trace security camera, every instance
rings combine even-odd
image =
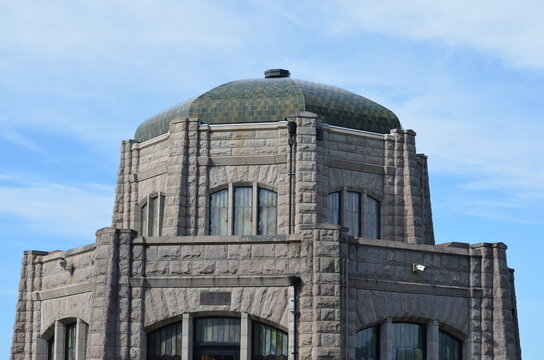
[[[412,265],[412,272],[417,273],[422,272],[427,268],[423,265],[414,263]]]

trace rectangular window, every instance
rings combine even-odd
[[[234,190],[234,227],[233,231],[234,235],[252,235],[252,187],[236,187]]]
[[[341,199],[340,192],[335,192],[328,195],[327,214],[327,220],[329,223],[341,225]]]
[[[65,360],[75,360],[76,356],[76,323],[72,324],[66,325],[65,330]]]
[[[258,208],[258,235],[276,235],[277,218],[277,195],[275,192],[265,189],[259,188]]]
[[[141,236],[147,236],[148,234],[148,208],[147,204],[146,204],[141,207],[141,233],[140,231]]]
[[[228,190],[223,190],[215,193],[211,195],[210,200],[210,235],[228,235]]]
[[[346,217],[344,226],[349,228],[348,235],[353,236],[360,236],[361,210],[361,194],[356,192],[347,192]]]
[[[372,197],[368,196],[366,206],[367,224],[367,228],[366,235],[368,238],[379,239],[380,237],[380,202]]]

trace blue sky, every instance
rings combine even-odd
[[[231,80],[262,77],[265,69],[281,67],[291,70],[292,77],[334,85],[356,92],[388,107],[398,115],[404,127],[416,130],[418,151],[429,155],[432,200],[437,243],[453,241],[470,242],[507,242],[510,266],[516,269],[517,299],[524,359],[541,359],[539,331],[544,320],[544,274],[538,250],[544,229],[544,168],[542,160],[544,149],[540,127],[544,116],[544,65],[544,3],[536,1],[374,1],[352,0],[326,1],[53,1],[3,0],[0,5],[0,269],[3,275],[0,289],[0,358],[8,358],[17,294],[21,257],[24,249],[48,250],[65,249],[93,242],[95,230],[110,224],[121,139],[129,139],[140,122],[169,106]]]

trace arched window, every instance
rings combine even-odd
[[[360,331],[356,334],[355,360],[379,360],[379,350],[380,346],[379,333],[379,326],[372,326],[372,327],[364,329]]]
[[[252,359],[257,360],[287,360],[288,356],[288,334],[285,332],[265,324],[253,321],[252,343]]]
[[[164,211],[164,196],[159,194],[148,196],[147,200],[141,205],[140,220],[141,218],[140,227],[140,232],[141,236],[160,236],[162,232],[162,226]]]
[[[367,196],[366,209],[366,227],[367,225],[366,233],[366,237],[376,239],[380,239],[380,211],[381,213],[380,206],[380,202],[372,197]]]
[[[439,360],[462,360],[462,342],[454,337],[440,330],[439,337]]]
[[[258,187],[254,184],[253,187],[243,186],[231,187],[228,189],[218,191],[210,195],[209,214],[209,235],[275,235],[277,232],[277,193],[273,191]],[[232,220],[229,216],[229,212],[232,208]]]
[[[425,325],[410,323],[393,323],[393,352],[392,360],[403,360],[407,359],[416,360],[424,360],[425,358],[426,343],[425,334]]]
[[[341,192],[333,192],[328,195],[327,208],[327,222],[340,225],[341,223]]]
[[[209,317],[195,319],[194,350],[197,359],[238,359],[240,355],[240,319],[235,318],[217,317]]]
[[[50,360],[57,359],[72,360],[85,358],[87,339],[87,333],[88,325],[82,320],[75,318],[68,318],[55,321],[49,328],[43,336],[38,338],[36,351],[40,358]]]
[[[162,327],[148,334],[147,339],[147,356],[148,360],[168,360],[181,359],[181,346],[182,322],[177,322],[172,324]]]

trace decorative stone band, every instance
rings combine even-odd
[[[63,287],[61,287],[32,293],[32,297],[34,301],[39,301],[52,299],[69,296],[80,294],[88,292],[91,292],[91,282],[86,282],[77,284]]]
[[[251,156],[237,156],[219,157],[215,157],[199,156],[197,160],[199,165],[214,166],[229,166],[252,165],[269,165],[287,163],[287,155],[283,154],[284,155],[273,155]]]
[[[352,278],[350,275],[350,287],[359,289],[368,290],[408,293],[443,296],[472,298],[474,297],[479,298],[483,297],[483,289],[478,289],[463,287],[436,285],[431,285],[419,283],[381,280],[364,278]]]
[[[256,277],[144,277],[134,277],[130,279],[131,286],[137,287],[154,288],[192,288],[231,287],[287,287],[291,285],[289,278],[284,276],[272,277],[262,277],[258,276]]]
[[[330,158],[324,158],[324,164],[329,167],[343,169],[358,171],[377,174],[393,174],[395,169],[394,167],[388,166],[381,166],[370,164],[358,162],[347,161],[338,159]]]
[[[301,241],[301,234],[292,234],[290,235],[275,235],[271,236],[263,235],[224,236],[171,236],[149,237],[138,237],[133,240],[132,245],[173,245],[220,244],[253,244],[282,243],[297,243]]]

